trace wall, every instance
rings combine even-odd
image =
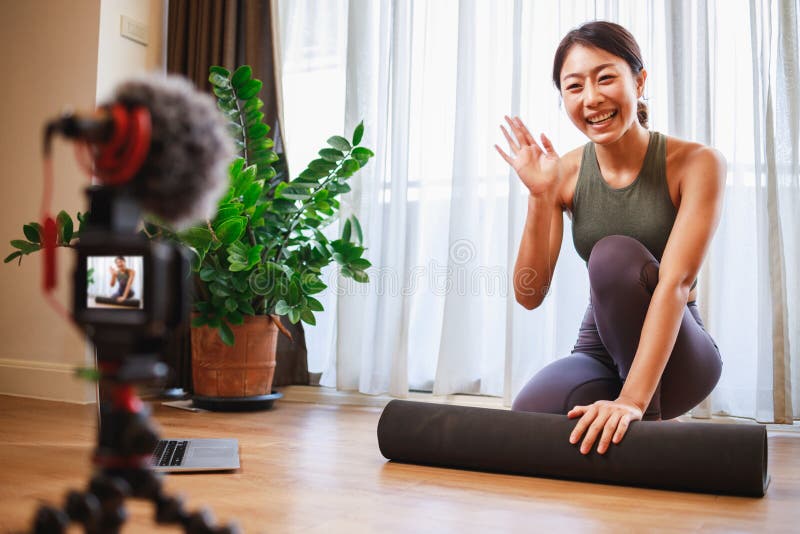
[[[22,238],[22,224],[38,219],[42,188],[41,130],[44,123],[66,109],[93,109],[97,95],[105,95],[116,81],[136,72],[163,68],[163,0],[84,0],[60,1],[0,1],[0,34],[4,39],[3,69],[5,73],[0,111],[5,123],[0,132],[0,159],[3,163],[3,176],[0,182],[0,251],[4,257],[13,250],[8,241]],[[91,363],[91,353],[82,335],[44,302],[40,292],[41,258],[35,255],[24,259],[21,266],[11,263],[0,266],[0,393],[81,402],[94,401],[94,387],[71,377],[74,367]],[[54,212],[63,209],[73,214],[84,209],[83,189],[89,180],[75,163],[73,147],[61,140],[54,144],[55,187],[52,205]],[[119,36],[121,12],[149,25],[150,46],[146,47]],[[69,308],[72,256],[67,249],[60,249],[57,300]]]
[[[118,82],[130,76],[146,72],[165,72],[165,66],[163,56],[165,50],[164,27],[164,2],[160,0],[102,0],[100,8],[100,23],[97,71],[97,102],[104,102]],[[120,35],[120,15],[125,15],[148,26],[148,46],[143,45]]]

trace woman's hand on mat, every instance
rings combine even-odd
[[[498,152],[514,169],[532,195],[539,196],[553,191],[558,181],[558,172],[559,158],[550,141],[545,135],[541,134],[541,148],[519,117],[512,118],[505,116],[506,121],[514,135],[513,139],[502,124],[500,127],[510,147],[513,157],[509,156],[498,145],[494,145]]]
[[[123,302],[125,299],[125,297],[123,296],[121,296],[116,299],[119,302]]]
[[[588,454],[599,437],[597,449],[598,454],[604,454],[608,449],[610,443],[618,444],[623,438],[631,421],[641,420],[644,412],[633,402],[618,398],[614,401],[602,400],[586,406],[576,406],[566,414],[570,418],[581,417],[572,432],[569,439],[570,443],[577,444],[586,433],[579,451],[583,454]]]

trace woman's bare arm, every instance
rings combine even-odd
[[[513,285],[517,302],[527,309],[534,309],[542,303],[549,289],[562,242],[563,228],[563,214],[561,205],[556,195],[538,196],[529,195],[528,202],[527,216],[514,269]]]
[[[561,160],[547,137],[541,133],[541,148],[519,117],[512,118],[505,116],[506,121],[512,132],[513,137],[501,126],[502,131],[513,155],[508,155],[498,145],[494,146],[506,162],[512,166],[529,192],[527,215],[514,272],[513,284],[516,300],[527,309],[532,309],[540,305],[547,292],[560,248],[563,228],[563,220],[559,197]]]
[[[640,342],[620,397],[635,404],[644,411],[649,404],[675,344],[692,282],[696,278],[709,247],[721,215],[726,174],[726,162],[720,153],[707,147],[699,147],[689,156],[683,172],[680,207],[662,258],[659,270],[659,279],[650,303],[640,337]]]

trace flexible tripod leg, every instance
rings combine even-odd
[[[34,519],[33,532],[37,534],[60,534],[65,532],[71,522],[81,524],[87,534],[117,534],[126,521],[125,500],[129,498],[147,499],[153,503],[156,524],[180,524],[187,534],[232,534],[241,532],[237,525],[215,526],[212,514],[206,508],[193,512],[186,511],[182,498],[168,495],[164,492],[162,476],[149,468],[151,454],[159,439],[157,431],[149,417],[149,411],[136,394],[134,386],[119,377],[142,376],[142,369],[131,369],[130,365],[140,367],[148,363],[134,360],[121,366],[101,365],[102,383],[105,393],[101,396],[100,421],[97,444],[93,457],[95,471],[85,492],[72,490],[67,495],[63,509],[44,504],[39,508]]]

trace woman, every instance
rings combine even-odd
[[[132,288],[133,281],[136,274],[134,269],[126,268],[126,262],[124,257],[120,256],[115,258],[116,270],[113,266],[109,266],[111,277],[110,285],[113,287],[119,281],[117,291],[111,296],[119,302],[122,302],[130,298],[133,298],[135,294]]]
[[[571,120],[591,141],[560,157],[543,133],[540,147],[520,118],[505,118],[514,137],[501,125],[512,155],[495,146],[530,191],[526,222],[515,267],[514,285],[517,301],[530,310],[540,305],[550,284],[562,241],[563,210],[572,218],[573,241],[580,256],[587,262],[590,284],[590,301],[572,354],[548,364],[527,383],[513,403],[512,410],[567,414],[571,418],[580,417],[570,437],[571,444],[581,442],[581,453],[588,454],[596,441],[598,453],[604,454],[611,443],[620,443],[631,421],[643,419],[671,419],[689,410],[710,394],[719,379],[722,363],[716,344],[705,331],[696,306],[696,278],[720,218],[726,170],[724,158],[714,149],[647,130],[647,107],[641,102],[646,76],[637,42],[627,30],[613,23],[594,20],[568,33],[559,45],[554,59],[553,78]]]

